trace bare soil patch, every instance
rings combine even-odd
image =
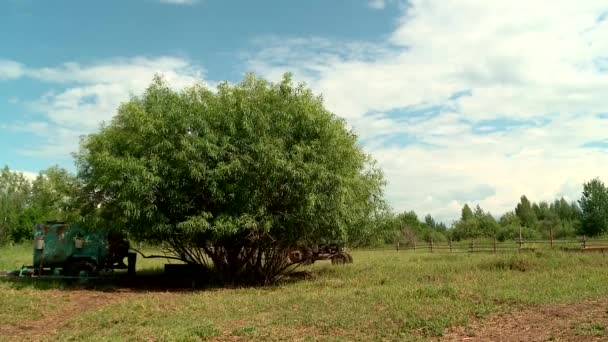
[[[19,341],[40,341],[57,332],[69,320],[85,312],[90,311],[125,300],[127,298],[138,295],[138,293],[128,290],[120,290],[109,292],[105,292],[90,290],[75,290],[71,291],[53,290],[49,290],[44,293],[49,297],[54,297],[66,303],[57,310],[45,314],[43,318],[38,320],[24,321],[14,324],[0,324],[0,339]]]
[[[439,341],[608,341],[608,298],[566,305],[546,305],[513,312],[497,314],[483,320],[474,322],[466,327],[455,327],[449,329]]]

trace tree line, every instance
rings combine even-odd
[[[550,202],[544,201],[532,202],[523,194],[514,209],[507,212],[497,218],[477,205],[473,209],[469,204],[465,204],[461,210],[460,218],[456,220],[448,227],[443,223],[435,221],[432,216],[428,215],[421,220],[413,210],[395,214],[388,214],[383,218],[382,229],[384,233],[381,239],[376,240],[373,244],[379,244],[398,243],[406,245],[413,245],[416,241],[435,242],[457,241],[471,239],[495,238],[500,241],[513,240],[560,239],[571,238],[583,235],[594,237],[608,234],[608,189],[598,177],[583,184],[583,191],[579,200],[568,202],[562,197]]]
[[[398,242],[406,246],[418,241],[431,242],[440,242],[487,238],[496,238],[500,241],[508,240],[561,239],[585,235],[590,237],[608,234],[608,188],[599,178],[584,183],[583,192],[579,200],[568,202],[562,197],[550,202],[532,202],[523,194],[514,209],[497,218],[477,205],[473,209],[468,203],[463,206],[460,217],[449,226],[442,222],[438,222],[429,214],[420,219],[413,210],[395,214],[387,207],[374,217],[370,217],[365,229],[350,239],[349,244],[360,247],[381,244],[392,244]],[[58,166],[54,166],[40,172],[35,179],[30,180],[21,173],[11,170],[7,165],[0,170],[0,244],[31,239],[32,228],[35,223],[47,221],[77,221],[81,219],[82,198],[81,198],[82,185],[77,176]]]

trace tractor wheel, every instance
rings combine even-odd
[[[293,250],[289,252],[288,257],[290,262],[295,263],[299,263],[305,265],[311,264],[314,262],[312,252],[310,249],[302,247],[303,248],[298,248]]]
[[[353,263],[353,257],[348,253],[344,252],[343,254],[346,255],[346,256],[348,259],[347,263]]]
[[[339,265],[347,263],[349,259],[345,253],[337,253],[331,257],[331,263],[335,265]]]
[[[291,263],[297,263],[302,261],[303,259],[303,253],[298,249],[289,251],[288,258]]]
[[[81,283],[85,283],[88,277],[92,276],[96,273],[97,269],[96,265],[92,261],[84,259],[77,259],[69,261],[64,267],[63,270],[63,275],[70,277],[78,277]]]

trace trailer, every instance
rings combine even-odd
[[[130,251],[128,242],[122,234],[100,229],[87,229],[74,224],[66,224],[65,222],[50,221],[34,225],[33,236],[33,254],[32,265],[24,266],[18,271],[11,272],[15,275],[22,277],[36,277],[74,279],[86,279],[110,276],[114,274],[114,270],[121,269],[126,269],[129,275],[135,275],[136,254]],[[123,262],[126,257],[127,263]]]

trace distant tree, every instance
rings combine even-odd
[[[581,216],[581,212],[580,208],[576,202],[568,203],[563,197],[555,200],[550,206],[550,210],[556,214],[562,221],[569,221],[580,220]]]
[[[465,204],[462,209],[461,214],[461,221],[466,221],[473,218],[474,217],[473,212],[469,206],[468,204]]]
[[[379,206],[378,210],[371,214],[367,220],[363,220],[360,222],[359,233],[349,235],[347,243],[350,247],[358,247],[381,246],[385,244],[393,244],[399,233],[399,226],[395,216],[386,204]]]
[[[435,228],[437,225],[436,221],[433,218],[430,214],[427,214],[425,217],[425,223],[431,228],[435,229]]]
[[[41,172],[32,183],[22,174],[10,170],[6,165],[0,173],[0,242],[9,240],[16,242],[32,238],[32,228],[35,223],[51,220],[68,221],[73,221],[79,218],[76,207],[78,192],[78,184],[74,175],[59,167],[55,166]]]
[[[499,226],[496,220],[491,214],[491,213],[488,212],[478,219],[479,221],[479,227],[481,235],[485,237],[493,237],[496,235]]]
[[[405,246],[411,246],[415,244],[418,239],[422,236],[422,227],[417,215],[414,211],[409,211],[407,212],[403,212],[396,215],[396,220],[399,231],[397,238],[397,242]]]
[[[496,236],[499,241],[512,240],[518,240],[521,234],[522,239],[527,240],[539,239],[541,236],[539,232],[535,229],[520,226],[520,225],[511,223],[504,226],[500,226],[497,231]]]
[[[543,201],[540,201],[542,202],[532,204],[532,208],[538,221],[540,221],[544,220],[553,216],[549,206],[547,202]]]
[[[442,222],[438,222],[429,214],[428,213],[425,217],[425,221],[424,223],[431,229],[441,233],[445,233],[447,229],[447,226]]]
[[[494,237],[497,231],[499,226],[495,219],[490,213],[483,210],[479,204],[475,206],[475,211],[471,210],[467,203],[466,203],[461,212],[461,219],[453,224],[452,228],[449,232],[452,238],[456,240],[481,238],[486,237]]]
[[[504,214],[500,217],[499,224],[502,226],[513,225],[518,226],[520,225],[520,221],[518,216],[512,211],[509,211]]]
[[[80,188],[80,184],[76,176],[70,173],[66,170],[57,166],[54,166],[40,172],[36,179],[32,183],[31,205],[39,220],[76,221],[79,216],[77,202]]]
[[[460,220],[455,222],[451,230],[451,235],[454,240],[458,240],[479,238],[482,235],[479,224],[479,220],[475,218],[471,218],[467,220]]]
[[[588,182],[584,183],[582,196],[579,202],[582,213],[582,218],[581,233],[588,235],[593,236],[608,232],[608,190],[604,184],[598,177]]]
[[[537,222],[537,218],[535,213],[530,202],[524,194],[520,199],[520,202],[515,209],[515,213],[518,217],[522,225],[526,227],[533,228],[535,227]]]
[[[477,204],[474,211],[473,216],[476,218],[483,218],[485,216],[485,212],[484,211],[480,206],[481,205]]]
[[[446,233],[448,228],[447,227],[445,223],[441,222],[440,222],[436,224],[435,229],[437,231],[444,234]]]
[[[0,170],[0,245],[10,240],[20,240],[24,224],[24,211],[29,207],[29,195],[31,187],[29,182],[22,173],[18,173],[10,170],[7,165]],[[28,227],[31,231],[32,226]]]
[[[541,214],[542,216],[541,210],[538,204],[534,202],[531,203],[532,211],[533,211],[535,215],[538,220],[542,220]]]

